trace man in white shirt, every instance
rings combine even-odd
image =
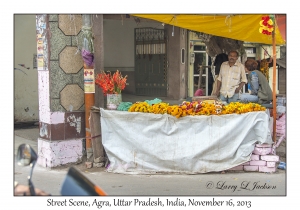
[[[228,102],[226,103],[235,102],[239,100],[239,94],[241,90],[247,81],[244,65],[238,61],[238,57],[239,55],[237,51],[230,51],[228,55],[228,61],[222,63],[218,77],[217,82],[217,86],[216,95],[223,101]]]

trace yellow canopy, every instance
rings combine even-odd
[[[272,44],[272,36],[263,34],[259,32],[260,24],[261,19],[262,21],[263,14],[247,15],[242,14],[240,15],[218,15],[186,14],[134,14],[133,16],[149,19],[155,20],[166,24],[173,25],[178,27],[187,29],[198,32],[202,32],[207,34],[239,40],[249,42],[268,44]],[[276,39],[276,44],[280,45],[285,43],[279,31],[278,27],[275,27]]]

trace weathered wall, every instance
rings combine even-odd
[[[165,28],[162,24],[151,20],[141,19],[140,22],[136,22],[133,17],[125,18],[125,15],[104,15],[103,25],[104,47],[104,69],[108,70],[113,72],[117,70],[120,70],[123,76],[128,75],[127,81],[128,85],[126,87],[123,92],[126,93],[135,94],[135,89],[134,58],[135,54],[134,31],[135,28],[151,27],[161,29]]]
[[[104,49],[105,55],[104,64],[104,68],[110,70],[117,70],[113,68],[118,68],[123,71],[134,71],[134,57],[135,53],[134,38],[134,28],[152,27],[160,29],[163,29],[164,27],[161,23],[153,21],[142,19],[138,24],[132,17],[128,18],[123,17],[123,20],[120,15],[104,15],[103,25],[104,41]],[[110,17],[112,19],[106,19]]]
[[[36,22],[35,15],[14,15],[14,118],[15,122],[39,121],[38,96],[38,76],[37,69],[33,67],[34,55],[37,51],[36,44],[36,37],[35,30]]]

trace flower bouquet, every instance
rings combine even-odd
[[[95,80],[95,84],[102,89],[103,93],[106,97],[107,94],[120,94],[123,89],[125,88],[127,79],[127,74],[124,78],[121,73],[118,69],[114,74],[111,74],[111,72],[105,73],[106,72],[102,70],[101,72],[97,74]]]
[[[121,92],[125,87],[126,86],[127,74],[124,78],[118,69],[114,74],[111,74],[111,72],[106,73],[102,70],[101,72],[97,74],[95,80],[95,84],[102,89],[104,96],[107,96],[107,108],[110,109],[117,109],[118,105],[122,102]]]

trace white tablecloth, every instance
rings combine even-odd
[[[269,124],[269,116],[264,112],[253,112],[239,115],[235,114],[216,116],[188,116],[177,119],[177,118],[167,114],[155,114],[106,110],[100,108],[101,118],[102,142],[110,162],[107,171],[116,173],[141,174],[166,173],[182,173],[191,174],[213,172],[225,170],[234,167],[250,160],[250,157],[256,143],[264,143],[273,144],[268,126]]]

